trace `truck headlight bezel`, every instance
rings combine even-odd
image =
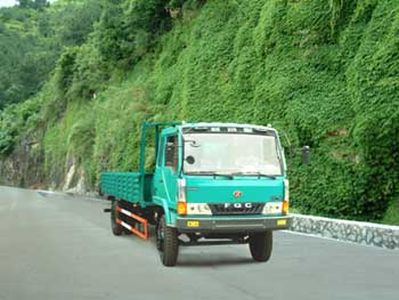
[[[272,215],[281,214],[282,212],[283,204],[284,203],[280,201],[278,202],[266,202],[263,208],[262,214],[268,215]]]
[[[187,214],[190,215],[212,215],[212,212],[208,204],[206,203],[187,203]]]

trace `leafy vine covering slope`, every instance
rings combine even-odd
[[[44,154],[43,181],[61,186],[71,161],[80,166],[89,186],[95,187],[100,170],[131,170],[137,167],[140,123],[144,120],[220,121],[271,124],[281,131],[288,158],[292,205],[305,213],[366,220],[382,220],[388,208],[387,222],[398,211],[399,151],[399,7],[398,1],[359,0],[355,1],[339,0],[323,1],[309,0],[173,1],[127,1],[107,1],[102,17],[86,43],[64,50],[53,75],[37,97],[23,105],[31,107],[40,102],[40,110],[30,109],[34,122],[21,122],[17,136],[22,136],[28,126],[34,133],[41,132],[37,140]],[[299,148],[307,144],[312,148],[311,165],[302,165]],[[1,117],[4,139],[8,137],[4,125],[10,113],[16,119],[22,119],[19,113],[5,111]]]

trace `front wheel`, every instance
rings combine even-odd
[[[273,236],[272,231],[268,231],[264,232],[254,233],[249,236],[249,246],[252,257],[255,261],[262,262],[266,262],[270,259],[272,251],[273,241]]]
[[[156,227],[157,248],[160,254],[161,262],[162,260],[163,265],[168,266],[175,266],[177,262],[178,252],[179,247],[178,242],[177,232],[176,228],[166,226],[165,216],[163,215],[160,219]]]

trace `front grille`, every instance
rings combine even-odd
[[[210,208],[213,215],[252,215],[261,214],[265,203],[223,203],[221,204],[208,204]]]

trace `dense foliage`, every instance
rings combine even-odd
[[[42,145],[45,156],[45,172],[48,181],[60,186],[71,160],[81,167],[89,184],[95,186],[100,171],[106,169],[132,170],[137,167],[139,132],[140,123],[144,120],[230,121],[264,124],[271,123],[281,131],[288,157],[292,204],[304,213],[368,220],[382,220],[388,208],[387,222],[398,222],[393,217],[399,210],[399,84],[398,80],[399,70],[399,4],[395,1],[369,0],[305,1],[277,0],[210,1],[154,0],[104,0],[100,17],[92,32],[75,43],[67,43],[68,35],[63,34],[65,43],[53,75],[46,85],[40,97],[33,98],[32,103],[43,103],[43,107],[38,113],[33,104],[8,109],[1,118],[0,152],[9,153],[23,130],[10,131],[10,114],[22,115],[25,106],[31,113],[32,122],[19,123],[20,128],[42,129],[44,136]],[[310,166],[301,164],[299,148],[310,144],[312,151]]]
[[[0,110],[9,104],[21,102],[34,95],[40,90],[52,71],[61,52],[65,46],[73,46],[83,44],[93,29],[93,25],[99,18],[102,8],[96,0],[80,1],[73,1],[61,0],[50,6],[46,0],[20,0],[17,7],[0,8]]]

